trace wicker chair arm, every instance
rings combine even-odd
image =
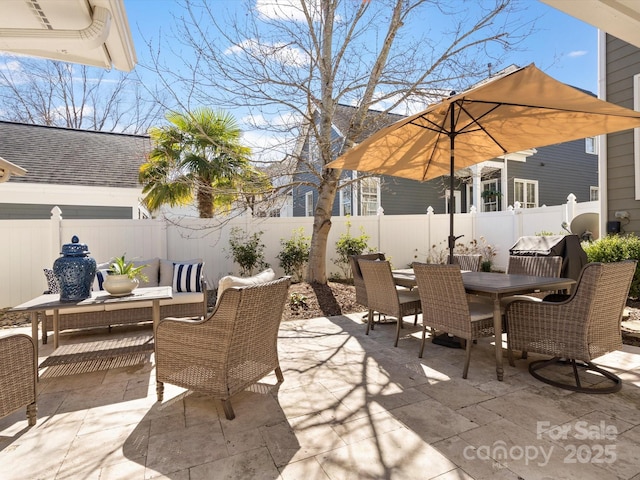
[[[523,300],[517,300],[508,305],[505,311],[505,316],[507,320],[507,325],[519,324],[522,328],[538,333],[541,337],[553,338],[567,344],[583,345],[586,341],[588,334],[588,325],[585,320],[588,314],[584,303],[575,302],[572,297],[562,302],[542,302]]]

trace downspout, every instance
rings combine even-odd
[[[608,174],[607,135],[599,135],[598,148],[598,176],[599,188],[600,216],[599,218],[601,237],[607,234],[606,226],[608,218]],[[607,70],[606,41],[606,32],[599,29],[598,32],[598,99],[607,100],[606,83]]]
[[[0,29],[0,49],[22,50],[42,48],[42,43],[47,42],[48,46],[60,51],[81,46],[90,49],[101,47],[105,42],[109,33],[112,19],[110,11],[103,7],[96,6],[93,12],[92,23],[86,28],[79,30],[19,29],[7,28]]]

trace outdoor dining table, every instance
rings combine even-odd
[[[490,297],[493,301],[493,316],[495,340],[496,370],[498,380],[502,382],[504,373],[502,347],[502,335],[503,331],[502,324],[501,299],[506,296],[530,293],[537,291],[544,291],[567,290],[577,282],[572,278],[554,277],[546,277],[488,272],[462,272],[463,283],[467,293]],[[397,285],[412,288],[418,286],[412,269],[393,270],[394,281]]]
[[[38,312],[44,313],[48,310],[53,310],[54,351],[59,345],[59,314],[60,310],[83,308],[88,306],[147,301],[152,301],[152,310],[153,330],[155,335],[155,330],[160,320],[160,300],[172,298],[172,289],[168,286],[155,287],[137,288],[131,294],[124,296],[113,296],[105,291],[94,291],[89,298],[77,301],[60,301],[60,294],[44,294],[10,309],[10,311],[17,311],[30,312],[31,316],[32,337],[35,344],[34,354],[36,370],[39,368],[38,363]]]

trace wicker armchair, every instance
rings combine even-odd
[[[414,314],[414,324],[417,324],[417,317],[421,310],[419,294],[415,291],[403,290],[397,290],[392,273],[390,263],[386,261],[365,260],[361,259],[359,265],[365,282],[368,299],[368,318],[366,334],[373,328],[373,314],[376,312],[397,318],[395,342],[393,346],[397,347],[404,316]]]
[[[274,370],[279,383],[284,379],[279,364],[277,349],[277,335],[288,293],[291,278],[285,277],[274,281],[247,287],[232,287],[225,290],[213,313],[204,319],[196,321],[184,319],[167,318],[160,321],[155,334],[157,390],[158,402],[163,400],[164,382],[210,395],[221,400],[226,417],[229,421],[235,417],[230,400],[232,396],[253,384]]]
[[[529,363],[529,372],[536,378],[546,383],[560,388],[587,393],[611,393],[621,389],[621,380],[614,374],[595,365],[590,361],[622,347],[620,322],[636,266],[635,260],[613,263],[590,263],[585,266],[569,299],[558,303],[546,302],[515,301],[508,306],[505,313],[510,328],[507,336],[509,355],[514,349],[526,352],[535,352],[552,356],[552,360],[540,360]],[[576,385],[560,381],[566,376],[560,375],[552,378],[541,375],[540,370],[561,362],[571,364]],[[578,369],[598,373],[611,381],[603,387],[582,385]],[[555,368],[546,372],[554,372]]]
[[[447,332],[465,340],[466,346],[465,362],[462,377],[467,379],[473,340],[494,334],[493,321],[493,307],[490,303],[476,302],[469,302],[464,287],[460,265],[447,265],[414,263],[413,267],[422,304],[423,318],[423,327],[422,340],[419,357],[422,358],[425,342],[427,325],[433,329]]]
[[[18,334],[0,338],[0,417],[3,417],[26,405],[26,412],[29,426],[35,425],[37,420],[36,385],[35,346],[31,337],[23,334]]]

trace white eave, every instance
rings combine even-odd
[[[20,176],[24,176],[28,171],[19,166],[0,157],[0,183],[8,181],[12,175]]]
[[[640,48],[640,0],[540,0],[544,3],[582,21]]]
[[[0,18],[0,51],[88,65],[109,69],[114,68],[123,71],[132,71],[137,61],[134,46],[124,6],[123,0],[3,0],[2,11]]]

